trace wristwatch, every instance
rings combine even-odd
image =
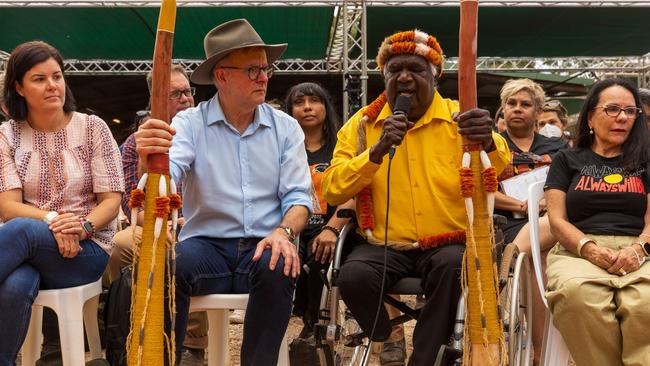
[[[650,256],[650,243],[646,242],[638,242],[638,244],[640,244],[643,251],[646,257]]]
[[[86,235],[84,239],[88,239],[92,237],[95,231],[95,227],[93,223],[89,220],[85,218],[81,218],[80,221],[82,228],[84,231]]]
[[[46,223],[49,226],[54,218],[55,218],[59,215],[58,212],[54,211],[50,211],[43,217],[42,221]]]
[[[292,228],[288,226],[280,226],[276,229],[279,229],[283,231],[287,236],[289,241],[292,242],[296,241],[295,240],[295,234]]]

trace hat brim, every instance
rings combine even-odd
[[[201,85],[213,85],[212,71],[216,63],[223,58],[230,52],[240,49],[254,47],[264,47],[267,55],[267,60],[268,64],[274,63],[284,52],[288,46],[285,42],[284,44],[276,44],[272,45],[260,44],[255,44],[243,45],[223,50],[213,55],[198,66],[191,75],[190,79],[193,83]]]

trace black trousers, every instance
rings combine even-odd
[[[413,339],[414,348],[408,364],[412,366],[432,366],[440,345],[447,344],[451,336],[459,298],[461,293],[460,276],[464,245],[449,245],[423,252],[418,250],[402,252],[388,249],[385,284],[387,290],[400,279],[406,277],[422,277],[422,286],[425,292],[426,303],[422,309],[414,330]],[[384,247],[371,245],[366,242],[361,242],[356,244],[346,258],[337,281],[344,301],[363,330],[369,336],[374,322],[378,305],[384,259]],[[382,341],[389,337],[391,329],[387,312],[382,305],[373,340]]]

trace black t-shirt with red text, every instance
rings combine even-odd
[[[313,152],[307,151],[308,162],[312,183],[311,195],[313,212],[309,219],[308,225],[304,229],[301,234],[301,240],[305,241],[309,241],[319,233],[324,225],[327,223],[335,211],[335,207],[329,206],[323,197],[322,186],[322,182],[323,172],[329,167],[333,152],[333,148],[330,148],[325,145],[318,150]]]
[[[554,158],[547,177],[545,189],[557,189],[566,192],[566,208],[569,221],[580,230],[585,233],[597,235],[621,235],[636,236],[640,234],[644,227],[644,217],[647,207],[647,194],[650,190],[650,182],[645,168],[639,168],[632,171],[621,168],[621,157],[606,158],[597,154],[590,149],[581,148],[562,150]]]

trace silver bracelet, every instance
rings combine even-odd
[[[641,257],[633,247],[628,247],[632,249],[636,257],[639,264],[639,267],[645,263],[646,259],[646,257]]]

